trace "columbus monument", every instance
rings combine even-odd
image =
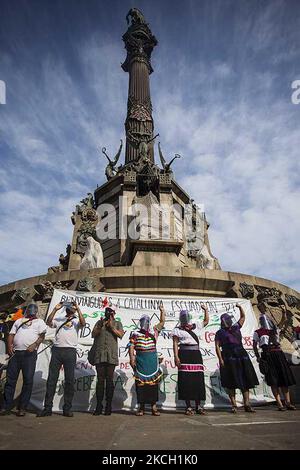
[[[213,255],[209,241],[209,225],[204,212],[177,182],[175,176],[176,163],[185,155],[168,155],[163,143],[165,137],[154,130],[150,85],[150,76],[153,72],[151,57],[158,43],[143,15],[138,9],[132,8],[126,16],[128,28],[123,37],[126,53],[122,68],[129,78],[127,109],[125,124],[126,142],[116,142],[115,149],[100,148],[100,157],[107,162],[105,173],[107,181],[85,197],[77,204],[71,216],[73,227],[73,236],[64,254],[60,254],[57,265],[48,268],[48,272],[35,277],[15,281],[0,287],[0,310],[12,310],[25,305],[32,298],[38,303],[40,312],[45,316],[54,288],[75,291],[110,292],[159,295],[172,294],[193,296],[243,298],[250,300],[257,314],[257,302],[265,302],[269,307],[276,322],[281,318],[281,305],[285,304],[289,313],[284,331],[283,346],[287,352],[291,350],[292,326],[300,321],[300,294],[291,288],[273,281],[246,274],[223,271],[217,258]]]

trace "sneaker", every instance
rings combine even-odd
[[[44,409],[35,416],[37,417],[45,417],[50,416],[52,415],[52,411],[50,410]]]
[[[0,410],[0,416],[4,416],[12,414],[11,413],[11,411],[7,409],[4,409]]]
[[[63,416],[66,417],[73,417],[74,416],[72,412],[70,411],[63,411]]]
[[[26,414],[25,410],[20,409],[18,410],[17,411],[16,416],[19,417],[24,417]]]

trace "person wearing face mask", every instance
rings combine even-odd
[[[106,391],[106,398],[105,415],[111,415],[112,409],[112,402],[114,391],[113,377],[115,368],[119,364],[118,355],[118,339],[122,339],[124,335],[123,327],[121,322],[115,320],[115,312],[111,307],[106,307],[104,317],[96,323],[92,332],[92,336],[94,339],[94,346],[95,350],[93,359],[93,363],[96,367],[97,375],[96,396],[97,400],[96,408],[93,415],[97,416],[102,414],[103,406],[104,391]]]
[[[46,330],[46,323],[41,319],[37,318],[38,308],[35,303],[30,303],[25,310],[25,316],[15,321],[10,331],[7,342],[7,347],[10,358],[7,369],[6,382],[4,390],[4,404],[3,409],[0,414],[2,415],[9,414],[13,404],[15,390],[20,371],[22,371],[23,379],[23,384],[17,409],[17,416],[21,417],[25,416],[26,410],[29,403],[32,391],[34,374],[35,372],[37,357],[37,351],[45,336]]]
[[[137,417],[145,414],[145,405],[150,403],[152,410],[152,416],[160,416],[156,403],[158,402],[159,383],[162,376],[162,371],[160,367],[156,345],[159,334],[164,327],[165,319],[165,312],[162,304],[160,306],[160,322],[151,329],[150,318],[148,315],[144,315],[140,318],[138,330],[132,332],[130,339],[129,356],[130,354],[130,364],[134,372],[135,383],[136,385],[137,401],[139,405],[139,409],[136,413]]]
[[[241,329],[245,321],[245,314],[241,305],[237,304],[236,305],[240,312],[240,317],[237,323],[233,323],[232,316],[226,313],[221,316],[221,327],[217,332],[215,338],[215,346],[217,355],[219,360],[221,383],[228,393],[231,402],[233,414],[237,412],[237,407],[235,395],[236,389],[240,389],[243,395],[244,406],[245,412],[254,412],[249,401],[249,390],[259,384],[256,373],[247,352],[242,345],[242,340]]]
[[[253,337],[253,348],[262,373],[265,377],[265,381],[271,388],[278,407],[278,411],[291,410],[295,410],[295,406],[291,404],[289,386],[294,385],[296,382],[292,371],[281,348],[279,334],[285,323],[286,319],[286,307],[282,304],[282,318],[277,328],[271,318],[267,314],[266,306],[262,303],[257,305],[261,314],[259,318],[260,328],[255,331]],[[281,400],[281,391],[285,400],[285,408]],[[261,356],[259,353],[259,347],[261,351]]]
[[[202,329],[209,323],[208,307],[202,306],[204,313],[204,318],[202,322],[192,323],[191,316],[187,310],[180,311],[179,319],[180,325],[173,330],[171,334],[173,338],[173,346],[175,363],[178,368],[178,400],[185,400],[186,406],[185,415],[193,415],[194,411],[191,406],[191,400],[195,400],[195,410],[197,414],[205,414],[204,409],[200,407],[200,402],[205,400],[206,396],[205,389],[203,361],[199,346],[199,341]]]
[[[85,320],[78,305],[74,302],[68,303],[61,302],[54,307],[47,320],[46,324],[51,328],[55,328],[56,330],[51,353],[51,357],[47,382],[46,387],[46,394],[44,404],[44,409],[36,416],[41,417],[51,416],[52,412],[53,400],[55,393],[60,370],[63,365],[64,371],[64,395],[63,416],[68,417],[74,417],[71,411],[74,392],[74,381],[76,361],[76,351],[78,343],[78,336],[79,330],[85,326]],[[65,318],[54,320],[56,314],[63,307],[65,307]]]

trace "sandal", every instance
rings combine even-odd
[[[143,411],[145,410],[138,409],[140,410],[136,411],[135,415],[138,416],[143,416],[145,412]]]
[[[152,410],[152,415],[155,416],[160,416],[160,412],[157,410]]]
[[[185,413],[185,415],[191,416],[194,415],[194,412],[192,408],[191,407],[187,407],[189,408],[186,408]]]
[[[278,411],[286,411],[285,407],[283,406],[278,406]]]
[[[203,408],[200,408],[196,409],[196,414],[202,415],[206,415],[207,414],[204,410]]]
[[[290,403],[287,403],[286,405],[286,409],[289,410],[296,410],[296,407]]]
[[[249,405],[248,405],[244,406],[245,413],[246,412],[253,413],[257,412]]]
[[[237,407],[233,406],[232,405],[231,412],[231,413],[236,414],[237,412]]]

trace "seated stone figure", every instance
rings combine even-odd
[[[93,237],[92,238],[91,236],[87,238],[87,248],[83,258],[80,265],[80,270],[85,270],[95,268],[103,267],[104,265],[103,254],[102,249],[100,243],[96,241]]]

